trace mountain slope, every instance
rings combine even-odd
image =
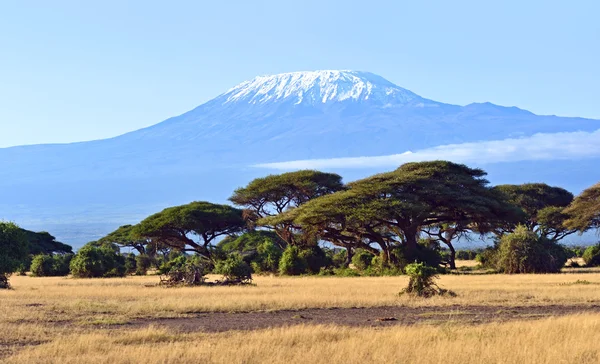
[[[515,107],[504,107],[487,103],[462,106],[445,104],[424,98],[371,73],[348,71],[315,71],[263,76],[241,83],[214,99],[188,112],[150,127],[109,139],[72,144],[27,146],[0,149],[0,217],[44,225],[49,221],[68,224],[76,216],[83,222],[131,222],[158,207],[200,199],[224,201],[232,190],[252,178],[269,172],[248,167],[255,164],[301,159],[384,155],[448,144],[526,136],[541,132],[592,131],[600,128],[600,120],[536,115]],[[536,179],[536,171],[529,170],[518,177]],[[69,241],[57,233],[59,239]]]

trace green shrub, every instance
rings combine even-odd
[[[586,266],[600,266],[600,244],[596,244],[598,245],[589,246],[584,252],[582,257],[586,264]]]
[[[210,271],[210,264],[206,259],[198,255],[186,256],[188,255],[179,255],[168,261],[162,264],[159,268],[159,272],[166,277],[161,278],[161,284],[169,286],[187,285],[189,286],[200,285],[205,282],[205,275]]]
[[[509,274],[522,273],[552,273],[559,272],[567,260],[567,255],[564,248],[556,243],[538,235],[522,226],[518,226],[513,233],[504,235],[501,239],[496,255],[496,267],[501,271]]]
[[[28,254],[28,245],[26,236],[23,231],[15,223],[4,222],[0,221],[0,289],[6,289],[10,288],[9,282],[8,280],[11,274],[17,271],[22,264],[27,260]]]
[[[214,271],[216,274],[220,274],[225,277],[226,281],[233,282],[239,282],[246,283],[252,281],[252,270],[250,266],[244,261],[239,253],[233,253],[225,260],[223,260],[216,263]]]
[[[140,254],[135,257],[136,263],[136,267],[135,274],[138,275],[146,275],[152,264],[153,263],[152,258],[145,254]]]
[[[494,268],[495,270],[496,264],[496,249],[490,247],[485,249],[476,255],[475,259],[482,267],[487,268]]]
[[[125,257],[118,253],[113,246],[105,245],[99,247],[90,245],[86,245],[80,249],[70,262],[70,267],[72,275],[77,278],[112,277],[120,277],[124,276],[126,272],[125,263]]]
[[[125,268],[126,274],[134,274],[136,271],[136,267],[137,265],[136,258],[135,254],[131,253],[128,254],[124,256],[125,260]]]
[[[407,265],[413,263],[423,263],[428,266],[433,267],[438,267],[441,265],[442,261],[441,249],[439,243],[428,239],[424,239],[417,244],[416,255],[413,261],[409,261],[406,257],[406,246],[400,246],[394,249],[392,253],[395,257],[396,262],[395,267],[404,270]]]
[[[409,283],[407,287],[401,291],[401,294],[408,294],[420,297],[430,297],[436,295],[441,295],[449,293],[454,296],[454,294],[446,290],[441,289],[436,285],[434,280],[438,277],[438,272],[436,268],[428,266],[423,263],[413,263],[405,266],[405,272],[409,277]]]
[[[325,253],[318,245],[316,245],[309,247],[301,248],[299,253],[299,257],[305,260],[307,268],[307,272],[313,274],[318,274],[322,268],[331,265],[331,260]]]
[[[285,275],[299,275],[307,273],[308,265],[306,259],[300,255],[301,251],[299,247],[295,246],[288,246],[284,251],[280,260],[279,265],[279,270],[280,274]]]
[[[277,273],[279,265],[279,261],[282,255],[281,249],[277,246],[270,240],[266,239],[261,243],[257,245],[256,249],[256,253],[248,259],[251,265],[254,272],[259,273],[263,273],[268,272]]]
[[[33,257],[30,269],[33,276],[41,277],[48,276],[65,276],[69,274],[70,270],[70,262],[73,258],[73,254],[55,254],[51,255],[41,254]]]
[[[363,249],[357,249],[352,259],[352,263],[354,267],[361,271],[365,271],[370,267],[372,262],[375,255],[368,251]]]
[[[459,260],[474,260],[478,254],[477,251],[471,250],[458,250],[456,253],[456,259]]]

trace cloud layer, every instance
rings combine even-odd
[[[432,160],[448,160],[460,163],[487,164],[502,162],[512,162],[534,160],[562,160],[600,157],[600,129],[593,132],[569,132],[546,134],[536,134],[530,137],[458,144],[451,144],[420,150],[413,152],[409,151],[399,154],[380,156],[322,159],[302,160],[272,163],[259,164],[254,167],[284,170],[311,169],[394,167],[407,162],[414,162]]]

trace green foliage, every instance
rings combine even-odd
[[[56,241],[56,238],[47,232],[35,232],[23,229],[22,230],[28,242],[29,254],[32,255],[47,254],[45,255],[56,254],[73,254],[72,247],[66,244]]]
[[[159,272],[166,277],[161,278],[161,284],[168,286],[173,286],[184,285],[191,286],[204,284],[205,280],[205,275],[208,273],[210,264],[206,258],[199,255],[185,256],[187,255],[180,255],[165,263],[159,268]]]
[[[300,171],[284,173],[279,175],[271,175],[253,180],[245,187],[236,189],[230,199],[235,205],[246,207],[245,216],[251,225],[257,225],[267,227],[275,231],[288,244],[305,244],[309,238],[293,223],[292,219],[286,218],[282,213],[287,210],[303,205],[307,201],[344,189],[340,175],[309,170]],[[279,215],[278,220],[265,219]],[[282,250],[285,245],[281,245]]]
[[[496,268],[496,263],[497,259],[496,256],[497,250],[493,248],[490,247],[485,249],[476,255],[475,259],[482,267],[487,268]]]
[[[208,258],[212,257],[210,245],[218,236],[235,234],[245,228],[245,222],[242,216],[242,210],[226,205],[213,204],[208,202],[191,202],[193,203],[168,208],[147,218],[133,228],[131,234],[138,237],[155,240],[170,247],[181,251],[185,249],[192,250]],[[192,240],[189,235],[195,235],[200,241]]]
[[[263,244],[265,241],[269,241],[273,245],[279,248],[281,252],[281,247],[285,247],[286,243],[273,231],[259,230],[254,230],[252,231],[246,232],[238,236],[229,236],[223,239],[218,245],[224,252],[229,253],[236,251],[241,253],[246,252],[252,252],[257,250],[259,245]]]
[[[67,276],[70,271],[70,263],[73,257],[73,254],[55,254],[51,255],[45,254],[40,254],[33,257],[30,269],[33,276],[41,277],[50,276]]]
[[[600,182],[588,188],[575,198],[571,204],[566,208],[564,212],[569,218],[564,223],[566,227],[583,232],[591,228],[600,228]]]
[[[596,244],[598,245],[589,246],[584,252],[582,257],[586,264],[586,266],[600,266],[600,244]]]
[[[331,265],[331,260],[325,253],[318,245],[313,245],[315,246],[301,248],[299,254],[300,259],[303,259],[306,263],[307,269],[307,273],[316,274],[320,272],[321,268]]]
[[[559,272],[567,260],[567,255],[564,248],[558,244],[536,234],[523,226],[518,226],[513,233],[507,234],[501,238],[496,255],[496,267],[507,274],[524,273],[552,273]]]
[[[231,253],[227,259],[217,262],[215,266],[214,273],[223,275],[227,281],[232,282],[236,282],[247,283],[252,280],[252,270],[250,266],[244,261],[239,253]]]
[[[136,265],[135,274],[138,275],[146,275],[148,271],[152,265],[153,261],[152,258],[145,254],[140,254],[135,257]]]
[[[573,200],[573,195],[568,191],[559,187],[555,187],[542,183],[529,183],[520,185],[500,185],[493,188],[503,195],[507,201],[520,209],[521,213],[521,217],[517,223],[506,225],[504,231],[512,231],[520,224],[535,232],[541,237],[545,237],[552,240],[557,241],[574,232],[574,229],[566,227],[565,223],[569,217],[564,210]]]
[[[456,253],[456,259],[461,260],[474,260],[476,257],[478,253],[477,251],[473,250],[458,250]]]
[[[405,272],[409,277],[409,283],[407,287],[402,290],[401,294],[408,294],[420,297],[424,297],[427,298],[436,295],[445,294],[450,292],[441,289],[435,284],[435,280],[438,276],[438,272],[436,268],[428,266],[423,263],[413,263],[405,266]]]
[[[9,222],[0,222],[0,289],[10,288],[8,280],[9,276],[18,270],[19,268],[28,257],[28,244],[25,233],[16,224]]]
[[[270,240],[266,240],[257,246],[257,253],[255,257],[251,263],[253,268],[254,272],[260,273],[264,273],[268,272],[275,273],[279,270],[279,262],[281,258],[282,254],[281,249],[277,246]]]
[[[121,247],[131,247],[137,250],[141,254],[146,253],[146,246],[149,242],[148,240],[138,236],[135,233],[135,226],[129,225],[124,225],[97,241],[100,244],[115,244]]]
[[[280,260],[279,265],[279,270],[280,274],[285,275],[298,275],[305,274],[308,268],[308,264],[305,258],[301,254],[301,249],[296,246],[288,246],[284,251]]]
[[[124,263],[126,274],[132,274],[136,272],[136,258],[135,254],[131,253],[124,255],[125,263]]]
[[[110,245],[96,246],[88,244],[79,250],[70,263],[70,267],[72,275],[77,278],[113,277],[120,277],[124,276],[126,272],[125,263],[125,257],[118,253],[118,247],[114,247]]]
[[[370,252],[363,249],[357,249],[354,254],[352,258],[352,263],[354,267],[361,271],[367,270],[371,265],[371,263],[375,255]]]

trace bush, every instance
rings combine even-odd
[[[307,273],[308,265],[306,260],[301,254],[301,250],[296,246],[288,246],[284,251],[280,260],[279,265],[279,270],[280,274],[285,275],[298,275]]]
[[[189,256],[185,255],[179,255],[159,267],[159,272],[167,277],[161,278],[161,284],[169,286],[186,285],[191,286],[204,284],[205,280],[205,275],[208,273],[210,265],[208,261],[200,256],[196,255]]]
[[[279,265],[279,261],[282,255],[281,249],[277,246],[270,240],[265,240],[256,247],[256,254],[250,258],[250,263],[254,272],[258,273],[265,272],[277,272]]]
[[[136,271],[136,266],[137,266],[136,262],[136,258],[135,254],[131,253],[128,254],[124,256],[125,260],[125,268],[126,274],[134,274]]]
[[[478,254],[477,253],[476,251],[472,250],[458,250],[456,253],[456,259],[459,260],[474,260]]]
[[[420,297],[430,297],[436,295],[441,295],[449,293],[454,296],[454,294],[446,290],[441,289],[435,284],[434,280],[438,277],[436,268],[428,266],[423,263],[413,263],[406,266],[405,271],[409,278],[409,283],[407,287],[402,290],[400,294],[404,294],[404,293]]]
[[[220,274],[224,276],[227,282],[234,282],[247,283],[252,280],[252,275],[251,277],[252,270],[250,266],[244,261],[239,253],[232,253],[226,260],[220,261],[216,263],[214,271],[216,274]]]
[[[307,268],[308,273],[314,274],[318,274],[322,268],[331,265],[331,260],[325,253],[318,245],[314,245],[314,246],[302,248],[300,250],[299,257],[305,260]]]
[[[67,276],[70,271],[70,263],[73,257],[73,254],[55,254],[53,255],[41,254],[33,257],[30,269],[33,276],[41,277],[48,276]]]
[[[586,266],[600,266],[600,244],[598,244],[589,247],[585,250],[582,257],[586,264]]]
[[[375,255],[368,251],[363,249],[357,249],[353,257],[352,258],[352,263],[354,267],[361,271],[365,271],[366,270],[370,267],[372,262]]]
[[[564,248],[556,243],[538,235],[522,226],[518,226],[513,233],[505,235],[501,238],[496,255],[496,266],[499,270],[509,274],[522,273],[552,273],[559,272],[567,260],[567,255]]]
[[[13,223],[4,222],[0,221],[0,289],[10,288],[9,282],[8,280],[10,275],[18,270],[21,265],[27,260],[28,254],[28,245],[26,237],[23,231],[18,226]]]
[[[153,262],[151,258],[147,255],[143,254],[140,254],[135,257],[136,263],[136,267],[135,274],[138,275],[146,275],[148,271],[152,265]]]
[[[77,278],[113,277],[120,277],[124,276],[126,272],[125,263],[125,258],[115,250],[114,246],[104,245],[100,247],[89,245],[84,245],[77,253],[70,262],[70,267],[72,275]]]
[[[439,243],[426,239],[419,242],[417,245],[416,255],[413,261],[409,261],[406,257],[406,246],[400,246],[394,249],[392,253],[393,253],[397,262],[396,267],[402,270],[404,270],[407,265],[413,263],[423,263],[428,266],[433,267],[438,267],[441,265],[442,261],[441,249]]]

